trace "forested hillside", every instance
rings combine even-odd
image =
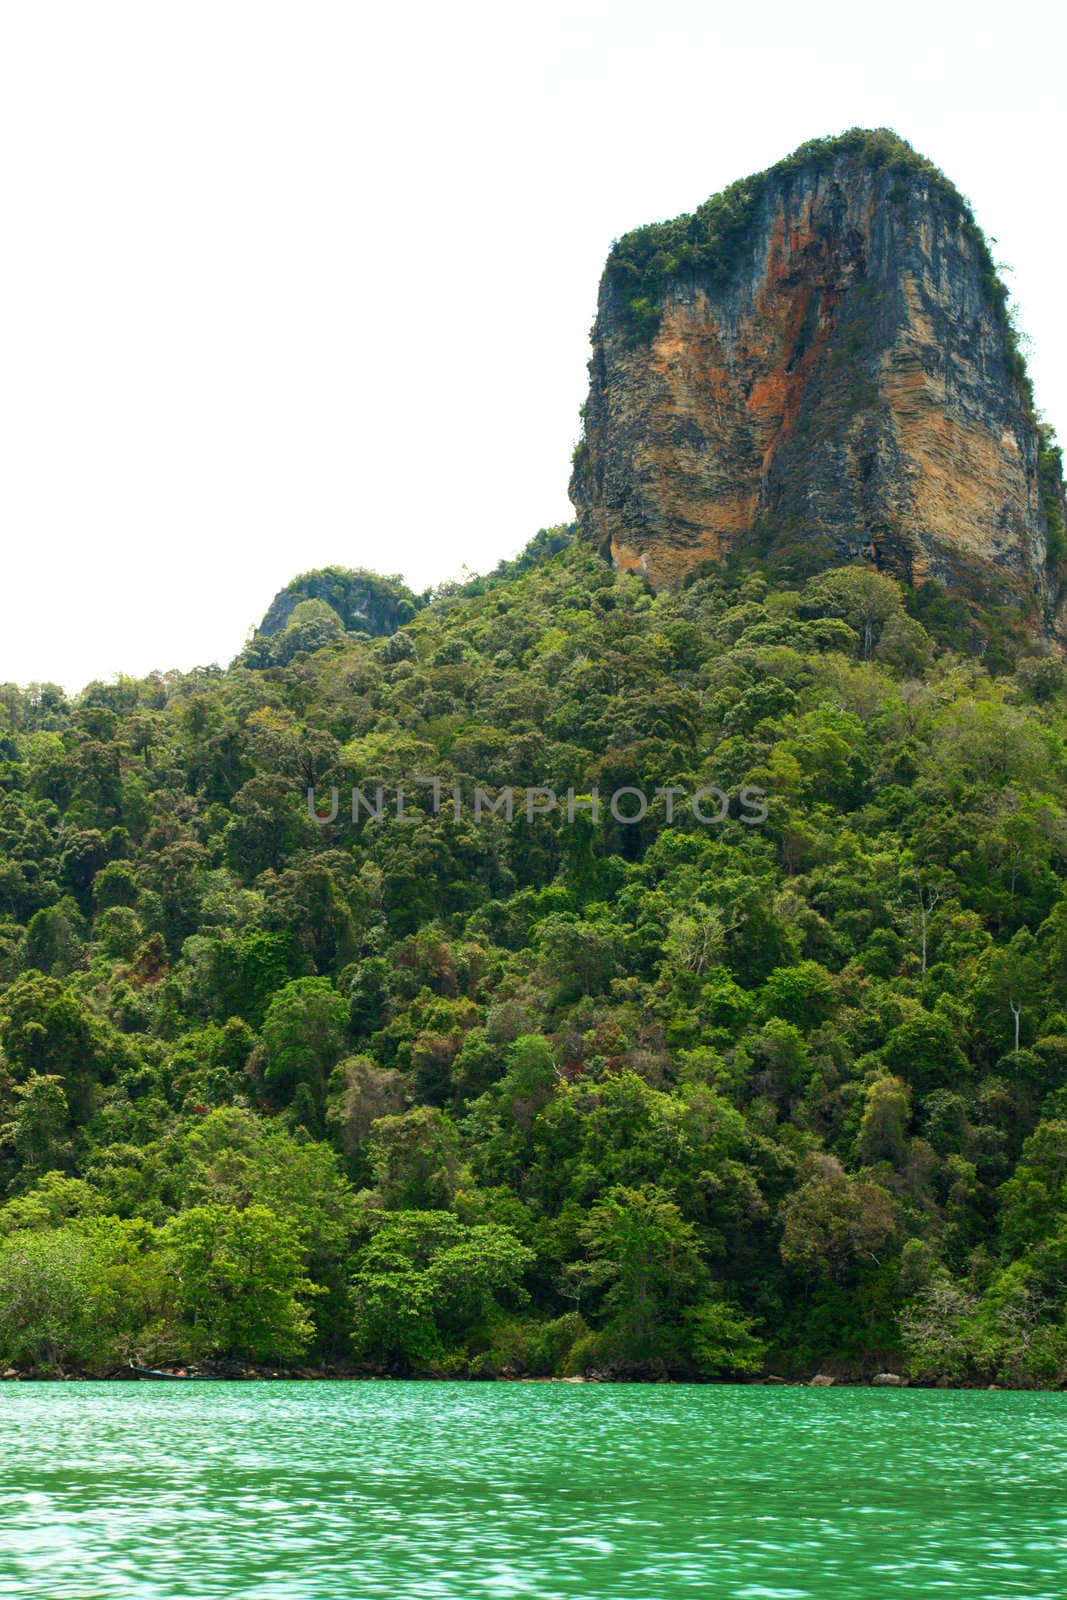
[[[375,603],[395,633],[372,638],[330,608],[330,582],[301,581],[233,667],[92,685],[71,701],[52,686],[0,692],[0,1357],[21,1370],[113,1370],[127,1361],[238,1360],[452,1375],[866,1375],[890,1363],[922,1380],[1055,1384],[1067,1377],[1067,897],[1067,703],[1061,666],[1028,643],[1015,615],[851,566],[787,587],[751,571],[698,571],[677,594],[659,594],[555,532],[504,571],[420,604],[384,584]],[[552,788],[553,810],[474,813],[473,793]],[[626,787],[651,797],[642,821],[616,821],[606,798]],[[724,820],[699,821],[686,797],[713,786],[725,794]],[[765,822],[742,812],[741,789],[765,794]],[[349,796],[388,797],[380,821]],[[598,788],[601,814],[564,803]],[[427,774],[442,778],[444,803],[434,811]]]

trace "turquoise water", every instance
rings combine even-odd
[[[744,1600],[879,1600],[912,1595],[1063,1600],[1067,1582],[1067,1395],[689,1386],[277,1384],[12,1384],[0,1387],[0,1595],[29,1600],[186,1600],[222,1596],[251,1600],[474,1600],[516,1596],[550,1600],[671,1600],[707,1596]]]

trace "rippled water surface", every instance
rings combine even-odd
[[[669,1600],[705,1596],[755,1600],[886,1600],[909,1595],[1063,1600],[1067,1586],[1067,1395],[647,1386],[323,1384],[269,1384],[6,1384],[0,1390],[0,1595],[29,1600],[195,1600],[212,1595],[254,1600],[477,1600],[481,1597],[531,1596],[543,1600]]]

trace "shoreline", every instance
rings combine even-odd
[[[468,1377],[432,1373],[396,1374],[304,1368],[298,1369],[250,1367],[240,1372],[225,1374],[193,1370],[182,1373],[163,1370],[150,1373],[121,1370],[101,1373],[20,1371],[11,1367],[0,1374],[0,1383],[101,1383],[118,1384],[172,1382],[215,1382],[234,1384],[285,1382],[316,1383],[488,1384],[677,1386],[816,1389],[874,1389],[1025,1393],[1065,1393],[1067,1386],[1009,1385],[976,1381],[916,1380],[894,1373],[882,1373],[870,1378],[851,1378],[819,1373],[810,1378],[790,1378],[774,1375],[758,1378],[646,1377],[609,1375],[529,1376],[508,1374]]]

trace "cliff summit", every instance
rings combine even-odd
[[[637,229],[613,246],[601,282],[582,440],[576,452],[571,492],[585,534],[621,568],[642,571],[656,588],[674,587],[702,561],[720,562],[749,546],[774,555],[799,575],[859,559],[910,583],[977,584],[1052,622],[1064,553],[1063,496],[1059,453],[1034,412],[1032,393],[991,254],[965,200],[937,168],[888,130],[854,130],[837,138],[810,142],[767,172],[739,181],[686,217]]]

